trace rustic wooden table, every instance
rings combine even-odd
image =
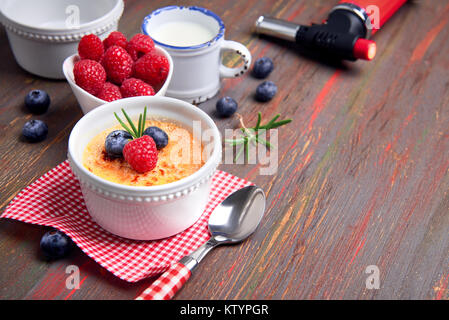
[[[276,70],[269,76],[281,89],[270,103],[256,103],[252,95],[259,81],[249,76],[224,81],[220,95],[198,107],[212,115],[217,98],[228,94],[239,102],[239,111],[249,124],[254,123],[259,110],[266,119],[278,113],[293,119],[293,123],[279,130],[279,169],[275,175],[259,176],[259,165],[223,165],[221,169],[250,180],[263,188],[267,195],[267,211],[259,229],[250,240],[238,246],[218,248],[211,253],[178,295],[177,299],[448,299],[449,265],[449,54],[449,1],[416,1],[405,5],[375,37],[379,50],[375,61],[329,65],[298,54],[294,46],[261,38],[252,33],[252,26],[259,15],[264,14],[304,23],[321,21],[336,1],[177,1],[210,8],[222,17],[227,27],[227,38],[245,43],[255,58],[267,56],[274,60]],[[0,32],[0,160],[1,212],[19,191],[66,158],[68,134],[82,114],[67,83],[63,81],[50,81],[30,75],[16,65],[3,28]],[[79,250],[61,261],[47,262],[41,256],[38,243],[46,228],[3,219],[0,223],[0,299],[131,299],[153,281],[148,279],[135,284],[122,281],[103,269]],[[143,17],[154,9],[172,3],[168,1],[128,0],[119,28],[129,37],[137,32]],[[26,93],[33,88],[45,89],[52,97],[52,106],[47,114],[35,117],[24,109],[23,100]],[[49,137],[42,143],[28,144],[20,138],[21,126],[32,117],[45,120],[50,126]],[[79,265],[81,272],[80,290],[67,290],[65,267],[71,264]],[[379,267],[380,289],[366,289],[366,268],[371,265]],[[221,130],[235,127],[239,122],[235,118],[215,121]],[[239,60],[228,57],[229,65]]]

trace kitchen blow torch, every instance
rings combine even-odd
[[[318,52],[337,59],[355,61],[358,59],[371,60],[375,57],[377,49],[376,43],[368,38],[380,29],[407,0],[341,0],[330,12],[326,20],[321,24],[313,24],[309,26],[300,25],[290,22],[278,19],[262,16],[256,21],[256,31],[259,33],[295,42],[313,52]]]

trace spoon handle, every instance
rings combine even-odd
[[[208,241],[189,255],[184,257],[178,262],[174,264],[164,273],[149,287],[138,296],[135,300],[170,300],[175,295],[177,291],[181,289],[184,284],[190,277],[192,272],[209,251],[219,244],[214,238],[210,238]]]
[[[152,285],[142,292],[135,300],[170,300],[191,276],[191,270],[179,261],[178,263],[174,264],[164,273],[156,280],[154,281]]]

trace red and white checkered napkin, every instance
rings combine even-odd
[[[162,273],[184,256],[190,253],[210,238],[207,225],[212,210],[232,192],[252,183],[222,171],[217,171],[213,178],[212,186],[209,201],[203,214],[195,224],[183,232],[169,238],[155,241],[135,241],[115,236],[103,229],[93,221],[86,209],[78,181],[72,172],[66,160],[20,192],[8,206],[1,217],[14,219],[30,223],[55,227],[70,236],[73,240],[86,254],[115,275],[126,281],[133,282]]]

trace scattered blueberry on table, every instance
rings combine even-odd
[[[124,130],[115,130],[108,134],[108,135],[105,140],[105,148],[107,153],[109,157],[116,158],[124,157],[123,156],[123,149],[126,144],[131,140],[133,139],[133,138],[130,133]]]
[[[256,100],[260,101],[261,102],[266,102],[270,100],[274,97],[278,90],[276,85],[271,81],[264,81],[257,87],[255,96]]]
[[[167,146],[168,142],[168,137],[167,133],[158,127],[154,126],[153,126],[146,128],[143,133],[143,135],[147,135],[151,137],[154,141],[156,145],[156,148],[159,150]]]
[[[39,120],[34,120],[34,119],[26,122],[22,130],[22,134],[28,141],[33,142],[37,142],[42,141],[47,137],[48,131],[48,127],[43,121]]]
[[[252,75],[256,78],[262,79],[267,77],[273,70],[274,68],[273,60],[267,57],[263,57],[258,59],[254,62],[252,73]]]
[[[47,258],[52,259],[58,259],[64,257],[70,253],[74,246],[72,240],[68,236],[61,232],[57,230],[53,230],[44,234],[40,242],[40,246],[42,251]]]
[[[217,112],[220,117],[229,117],[233,115],[236,111],[238,107],[238,105],[236,101],[232,98],[227,96],[222,98],[218,100],[216,104],[216,108]]]
[[[30,91],[26,96],[25,99],[25,105],[28,109],[31,112],[35,114],[41,114],[45,113],[48,109],[50,104],[50,98],[47,92],[46,92],[42,90],[36,90],[38,89]]]

